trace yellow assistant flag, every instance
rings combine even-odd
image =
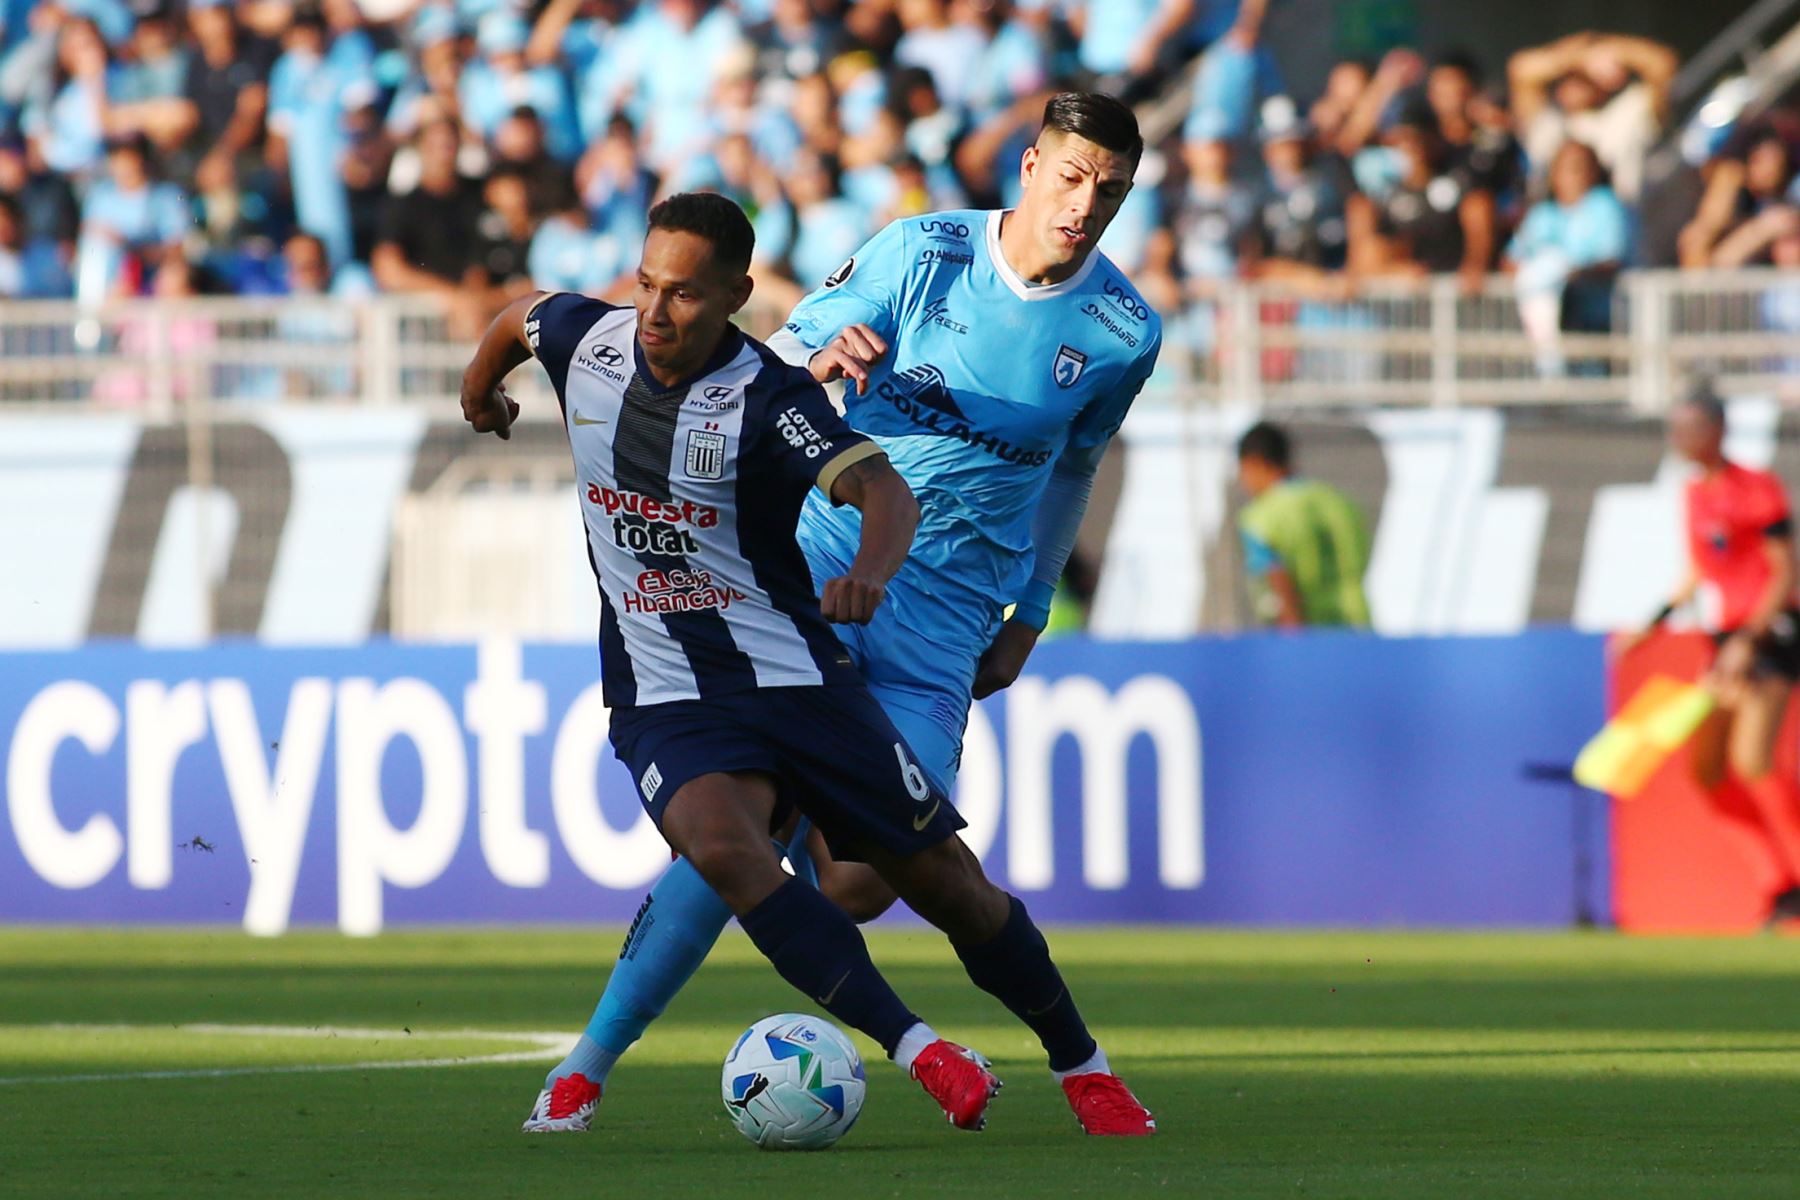
[[[1647,681],[1582,750],[1574,766],[1574,778],[1582,785],[1624,799],[1634,798],[1673,752],[1680,748],[1713,710],[1716,701],[1703,686],[1659,674]]]

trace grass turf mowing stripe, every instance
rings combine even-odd
[[[38,1050],[43,1061],[80,1061],[108,1053],[108,1044],[125,1037],[136,1051],[193,1057],[197,1040],[208,1051],[250,1057],[288,1041],[338,1041],[385,1046],[454,1046],[462,1043],[524,1045],[523,1049],[401,1058],[354,1057],[334,1062],[264,1063],[214,1067],[180,1067],[71,1073],[51,1071],[0,1076],[0,1087],[47,1083],[118,1083],[139,1080],[210,1079],[238,1076],[435,1068],[545,1061],[564,1055],[575,1039],[568,1033],[476,1030],[420,1031],[349,1027],[206,1023],[165,1025],[49,1022],[37,1025],[0,1025],[0,1063],[17,1063],[23,1048]],[[46,1039],[55,1039],[57,1045],[44,1047]],[[223,1038],[225,1047],[209,1044]]]

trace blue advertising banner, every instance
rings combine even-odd
[[[229,922],[268,935],[302,922],[368,935],[397,922],[626,921],[669,855],[610,750],[593,648],[577,645],[422,646],[376,641],[349,649],[287,649],[242,642],[176,652],[100,643],[72,652],[7,654],[0,676],[0,744],[6,755],[0,845],[0,921]],[[973,713],[956,798],[970,825],[965,836],[995,876],[1047,920],[1298,924],[1557,925],[1606,914],[1606,840],[1600,803],[1551,778],[1603,718],[1600,640],[1556,629],[1500,638],[1387,639],[1349,634],[1264,635],[1144,645],[1067,640],[1041,646],[1026,677]]]

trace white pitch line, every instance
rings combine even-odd
[[[0,1077],[0,1086],[52,1083],[89,1083],[143,1080],[218,1078],[244,1076],[435,1068],[537,1061],[565,1055],[576,1039],[565,1033],[476,1030],[422,1030],[416,1035],[364,1028],[210,1024],[168,1025],[54,1023],[13,1027],[69,1032],[184,1032],[205,1035],[229,1035],[274,1037],[376,1039],[416,1036],[423,1038],[461,1038],[528,1043],[531,1048],[483,1055],[326,1064],[294,1064],[269,1066]]]

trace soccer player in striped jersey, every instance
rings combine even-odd
[[[1130,190],[1143,143],[1131,110],[1103,95],[1070,92],[1050,99],[1040,137],[1021,162],[1022,199],[1015,211],[950,211],[897,221],[884,228],[799,305],[769,347],[822,382],[848,378],[845,399],[851,424],[875,439],[921,502],[916,543],[871,622],[835,630],[934,786],[951,790],[970,703],[1015,680],[1046,621],[1053,591],[1074,543],[1099,459],[1151,371],[1161,342],[1160,321],[1120,270],[1094,248]],[[608,1071],[698,967],[731,914],[690,863],[678,862],[655,884],[582,1038],[544,1082],[553,1103],[527,1129],[585,1129]],[[1051,1065],[1083,1130],[1095,1134],[1144,1135],[1155,1123],[1091,1042],[1046,1047]],[[808,499],[798,535],[817,583],[839,576],[856,553],[862,518],[820,496]],[[893,890],[862,865],[837,862],[812,840],[825,893],[861,920],[877,914],[894,901]],[[1024,906],[1014,899],[1008,928],[1031,924]]]
[[[926,776],[833,632],[833,623],[863,627],[874,617],[914,538],[918,505],[880,447],[845,424],[809,372],[791,366],[729,323],[748,298],[753,230],[739,207],[717,194],[680,194],[651,210],[633,309],[563,292],[516,301],[493,322],[463,379],[463,413],[477,431],[506,435],[517,408],[499,388],[507,373],[535,354],[562,405],[602,607],[600,648],[611,741],[663,835],[734,916],[781,976],[839,1020],[869,1035],[936,1100],[954,1126],[979,1130],[999,1082],[979,1057],[941,1038],[907,1008],[874,966],[852,918],[813,887],[784,873],[770,838],[796,807],[822,836],[831,856],[864,862],[952,941],[972,981],[1001,1000],[1058,1056],[1093,1055],[1096,1047],[1038,931],[1014,900],[991,883],[955,831],[964,825],[941,787]],[[855,554],[818,592],[795,530],[806,495],[813,490],[862,517]],[[532,1117],[548,1119],[559,1099],[550,1088]]]

